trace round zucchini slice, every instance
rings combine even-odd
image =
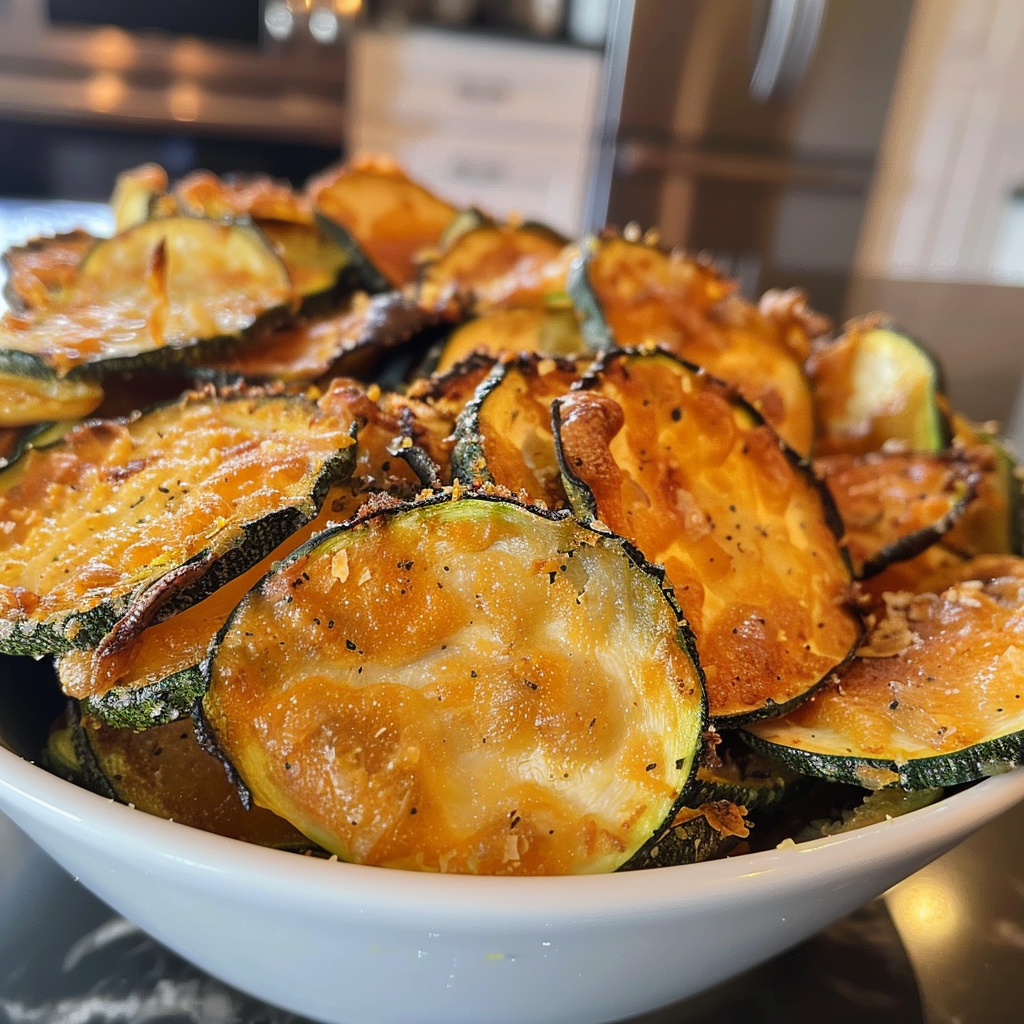
[[[551,402],[567,394],[580,377],[575,363],[525,355],[500,361],[459,416],[454,433],[455,443],[451,458],[454,475],[464,484],[494,483],[543,501],[551,508],[567,507],[567,501],[555,452],[551,423]]]
[[[495,357],[526,352],[554,358],[583,355],[589,351],[584,343],[575,312],[572,308],[552,306],[498,309],[471,320],[455,329],[445,343],[437,362],[434,372],[445,372],[462,360],[478,351]]]
[[[787,343],[786,325],[765,315],[754,306],[732,294],[735,286],[706,262],[676,253],[667,253],[658,246],[607,234],[584,245],[570,273],[568,290],[583,320],[583,334],[594,350],[657,345],[734,385],[796,451],[807,455],[813,438],[814,416],[810,388],[799,358]]]
[[[54,420],[81,419],[96,410],[105,399],[104,387],[97,380],[61,377],[42,359],[32,353],[0,349],[0,428],[29,428]],[[0,340],[3,335],[3,323],[0,321]]]
[[[689,780],[706,720],[701,677],[680,611],[665,594],[658,572],[618,538],[584,527],[565,514],[546,513],[495,494],[453,494],[382,508],[315,538],[255,587],[234,612],[207,661],[209,688],[202,708],[217,743],[254,798],[346,861],[432,871],[489,874],[562,874],[610,871],[622,866],[672,819]]]
[[[35,655],[103,644],[117,647],[153,620],[190,605],[254,563],[317,512],[330,483],[351,471],[355,456],[349,421],[340,421],[305,399],[261,393],[197,393],[127,421],[88,421],[48,448],[34,448],[0,474],[0,651]]]
[[[835,502],[845,528],[845,542],[858,577],[865,578],[879,573],[889,565],[916,556],[949,533],[971,505],[981,480],[984,466],[966,451],[937,453],[877,453],[825,456],[814,461],[815,471],[823,478]]]
[[[780,713],[787,705],[802,699],[851,653],[860,635],[860,622],[849,602],[851,571],[838,539],[841,529],[832,501],[805,461],[801,460],[735,391],[698,368],[661,351],[611,352],[598,361],[574,393],[553,403],[556,448],[570,505],[585,521],[599,520],[638,546],[650,560],[662,564],[696,636],[707,681],[711,717],[719,724],[735,725],[748,718]]]
[[[144,733],[110,727],[85,715],[77,721],[60,721],[50,734],[45,760],[50,770],[68,780],[144,812],[196,828],[259,845],[297,851],[311,848],[309,841],[291,825],[262,808],[246,809],[217,758],[203,750],[196,738],[192,721],[185,720],[158,727]]]
[[[624,866],[625,870],[671,866],[701,862],[726,856],[749,836],[751,823],[744,818],[747,808],[723,798],[681,808],[676,814],[670,827],[658,837],[657,842],[646,848]]]
[[[365,271],[368,290],[379,291],[412,283],[416,278],[418,253],[436,246],[457,212],[456,208],[411,180],[395,164],[380,160],[364,160],[326,172],[309,183],[307,190],[328,231]]]
[[[444,251],[425,266],[421,280],[440,289],[453,288],[468,295],[484,309],[499,299],[504,306],[509,298],[504,285],[517,280],[524,283],[537,278],[562,252],[569,241],[546,226],[534,223],[497,225],[485,224],[461,233]]]
[[[270,316],[290,307],[295,295],[285,266],[256,227],[183,217],[146,221],[91,248],[64,299],[31,318],[5,317],[0,324],[0,349],[32,354],[59,376],[131,371],[148,366],[168,366],[194,356],[197,345],[237,340]]]
[[[876,789],[897,786],[910,790],[942,787],[971,782],[1024,762],[1024,645],[1020,638],[1024,604],[1024,561],[1002,557],[1004,574],[992,577],[989,565],[968,563],[959,572],[960,580],[939,593],[886,594],[886,605],[858,655],[803,705],[781,718],[748,724],[746,733],[755,746],[806,774]]]
[[[951,426],[945,407],[945,385],[941,368],[935,357],[916,339],[880,313],[847,322],[842,337],[814,348],[807,363],[819,427],[814,454],[860,454],[881,450],[887,442],[897,441],[913,452],[939,452],[948,446],[952,437]]]

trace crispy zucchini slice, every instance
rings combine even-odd
[[[316,514],[330,483],[351,471],[355,456],[349,426],[301,398],[270,395],[197,393],[128,421],[95,421],[83,424],[52,446],[33,450],[0,473],[0,651],[33,655],[95,645],[118,646],[151,621],[190,605],[261,558],[281,540]]]
[[[381,160],[362,160],[324,173],[309,183],[307,190],[317,212],[323,215],[336,240],[357,261],[361,260],[368,290],[379,291],[412,283],[418,273],[418,253],[436,245],[457,213],[457,209],[411,180],[395,164]]]
[[[168,366],[194,356],[199,345],[238,339],[270,316],[290,308],[294,295],[287,270],[259,231],[250,226],[179,217],[144,222],[93,247],[80,266],[73,288],[63,301],[32,318],[5,317],[0,324],[0,350],[13,350],[32,355],[58,376],[93,376],[99,372],[127,372],[149,366]]]
[[[306,224],[280,220],[259,220],[258,225],[263,234],[268,238],[287,269],[294,290],[304,301],[304,308],[327,306],[339,296],[352,291],[360,283],[348,253],[323,231],[317,223]]]
[[[802,789],[806,778],[785,765],[754,750],[740,738],[740,730],[733,730],[722,734],[720,743],[715,747],[713,763],[701,760],[687,801],[693,806],[723,801],[742,806],[747,812],[761,812],[775,808]]]
[[[1,263],[6,275],[4,297],[11,308],[18,312],[24,312],[43,309],[60,297],[73,282],[83,258],[96,242],[96,238],[82,229],[52,236],[36,238],[21,246],[12,247],[4,252]]]
[[[534,353],[549,357],[566,357],[584,354],[588,351],[583,339],[575,312],[571,307],[550,306],[500,309],[491,311],[473,319],[455,329],[445,343],[436,364],[435,372],[445,372],[475,352],[482,352],[492,356],[515,353]]]
[[[786,446],[756,412],[723,383],[667,353],[651,350],[607,353],[581,383],[580,390],[553,403],[556,447],[570,504],[586,521],[598,519],[637,545],[649,559],[663,565],[696,635],[707,680],[711,718],[725,725],[776,712],[801,699],[849,655],[859,638],[860,624],[848,602],[850,567],[836,537],[841,531],[832,502],[807,465]]]
[[[358,426],[355,469],[348,480],[331,488],[317,517],[294,532],[265,558],[197,604],[147,628],[116,650],[71,650],[57,660],[58,677],[64,692],[80,701],[85,712],[114,727],[142,730],[189,715],[205,690],[200,668],[211,642],[239,601],[275,564],[327,525],[349,518],[374,490],[409,498],[419,490],[419,480],[403,460],[392,455],[389,448],[402,427],[386,396],[377,396],[353,382],[337,381],[318,405],[342,422],[354,422]]]
[[[581,377],[574,362],[524,355],[499,361],[460,415],[454,430],[455,445],[451,457],[453,473],[464,484],[495,483],[543,502],[550,508],[565,508],[567,501],[555,452],[551,423],[551,403],[568,392]]]
[[[371,297],[363,292],[356,293],[347,309],[329,316],[303,319],[270,332],[247,345],[203,362],[196,375],[219,382],[243,380],[253,383],[271,383],[277,381],[292,383],[312,382],[328,375],[344,360],[360,354],[377,359],[386,351],[411,341],[431,329],[449,325],[461,315],[461,308],[455,304],[424,306],[412,295],[396,290]]]
[[[104,387],[96,380],[61,376],[37,356],[32,353],[0,348],[0,428],[25,428],[55,420],[84,418],[96,410],[104,400]],[[10,316],[0,322],[0,344],[3,343],[5,325],[14,321]]]
[[[485,307],[494,301],[493,289],[496,281],[532,280],[560,255],[568,243],[567,239],[546,226],[535,223],[517,224],[484,224],[461,233],[435,258],[426,263],[422,273],[422,282],[443,291],[450,288],[470,296],[473,303],[478,299]]]
[[[815,346],[806,365],[811,382],[819,429],[814,454],[860,454],[881,450],[887,442],[900,442],[911,451],[936,452],[948,447],[952,437],[951,426],[945,406],[945,384],[939,362],[920,342],[882,314],[873,314],[847,322],[841,338]]]
[[[643,850],[624,866],[625,870],[660,867],[697,863],[726,856],[749,836],[751,824],[745,817],[748,809],[723,798],[680,808],[670,826],[652,846]]]
[[[783,717],[746,726],[754,745],[806,774],[876,789],[898,786],[908,790],[965,784],[1024,762],[1024,647],[1018,643],[1019,624],[1024,606],[1024,562],[1004,559],[1005,574],[991,577],[989,566],[980,567],[987,578],[975,578],[974,563],[967,563],[958,574],[960,579],[941,593],[887,594],[885,607],[858,655],[803,705]]]
[[[731,292],[736,285],[718,274],[710,264],[639,241],[608,235],[585,243],[569,275],[569,293],[583,319],[583,334],[593,349],[657,345],[733,384],[795,450],[805,455],[810,449],[815,424],[810,389],[799,358],[787,344],[783,326]]]
[[[173,198],[180,212],[191,216],[230,221],[246,216],[259,223],[271,222],[313,226],[314,218],[308,196],[296,192],[287,182],[274,179],[266,175],[238,175],[222,178],[206,170],[196,170],[175,183]]]
[[[165,169],[154,163],[147,163],[125,171],[117,176],[110,203],[114,217],[116,233],[123,232],[149,219],[160,201],[166,198],[168,186],[168,177]]]
[[[718,274],[711,264],[675,252],[668,254],[659,246],[610,234],[586,239],[568,271],[567,291],[582,318],[584,336],[595,351],[656,343],[672,350],[705,322],[711,309],[734,290],[735,284]]]
[[[829,488],[845,528],[844,539],[857,576],[863,578],[877,574],[894,562],[910,559],[946,536],[970,506],[977,492],[984,469],[979,460],[966,452],[924,453],[885,452],[862,455],[833,455],[815,459],[813,467]]]
[[[46,761],[51,772],[144,812],[196,828],[263,846],[296,851],[310,849],[310,842],[291,825],[263,808],[245,808],[217,758],[205,751],[197,741],[192,722],[187,720],[155,728],[145,734],[109,727],[85,715],[76,721],[66,719],[56,724],[49,738]]]
[[[255,798],[343,859],[419,870],[495,874],[558,874],[609,871],[621,866],[673,817],[688,782],[705,723],[700,675],[677,608],[666,596],[657,573],[619,539],[496,495],[444,496],[381,509],[316,537],[248,594],[225,627],[208,663],[210,689],[202,705],[217,742]]]

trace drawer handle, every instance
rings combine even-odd
[[[505,168],[499,163],[492,161],[476,161],[468,159],[459,159],[453,163],[451,173],[453,179],[460,182],[479,185],[495,185],[506,178]]]
[[[461,99],[473,103],[493,105],[505,103],[513,92],[513,83],[507,79],[487,77],[463,77],[456,80],[455,94]]]

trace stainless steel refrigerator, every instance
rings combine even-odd
[[[804,285],[818,309],[840,315],[914,0],[620,0],[613,7],[606,55],[601,117],[586,214],[589,227],[637,221],[642,227],[657,226],[665,243],[714,254],[752,295],[774,286]]]

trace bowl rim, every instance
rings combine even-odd
[[[751,881],[769,876],[779,885],[806,888],[811,874],[844,875],[892,860],[894,852],[926,858],[942,850],[1024,798],[1024,769],[1011,770],[906,815],[835,836],[720,860],[617,874],[558,876],[476,876],[412,872],[348,863],[262,847],[156,817],[79,787],[0,746],[0,809],[7,809],[16,823],[38,821],[96,849],[110,849],[112,835],[117,835],[121,859],[145,858],[153,871],[206,888],[240,896],[256,887],[267,901],[286,907],[300,903],[330,910],[358,904],[361,913],[442,914],[455,923],[499,915],[504,924],[572,916],[578,923],[614,914],[670,914],[687,903],[749,898]]]

